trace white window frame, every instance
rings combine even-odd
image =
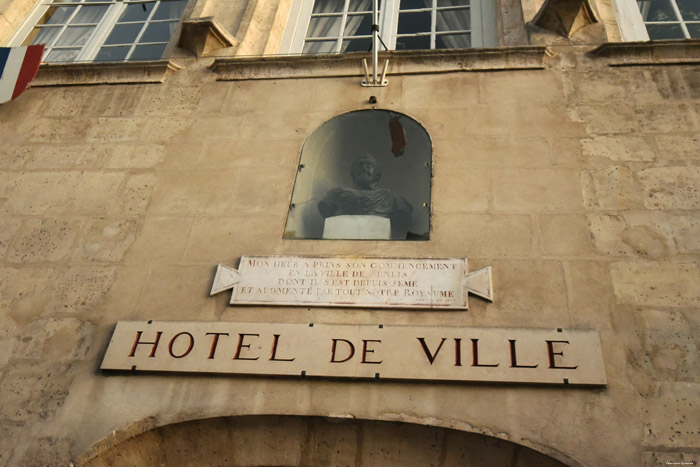
[[[151,20],[162,0],[117,0],[89,1],[71,0],[59,2],[48,0],[41,0],[34,7],[21,26],[13,35],[8,42],[9,47],[20,46],[47,11],[51,6],[108,5],[108,9],[96,25],[95,30],[78,54],[73,60],[59,63],[91,62],[95,59],[100,49],[111,32],[127,6],[131,4],[155,3],[145,22],[145,25],[131,44],[131,48],[124,60],[128,62],[134,51],[134,47],[145,32],[149,24],[152,24]],[[62,36],[60,32],[53,40],[52,45]],[[43,59],[47,57],[51,50],[46,49]],[[71,16],[77,13],[77,6]],[[173,39],[171,35],[167,44]],[[181,15],[178,21],[183,20]]]
[[[280,54],[301,54],[303,49],[314,3],[314,0],[292,0],[289,16],[283,35],[279,51]],[[498,37],[496,29],[496,23],[495,0],[470,0],[471,20],[471,47],[498,47]],[[397,38],[397,31],[400,0],[382,0],[379,16],[379,34],[389,50],[395,50]],[[432,44],[435,36],[434,28],[430,38]],[[435,1],[433,1],[433,11],[435,7]]]
[[[637,4],[636,0],[614,0],[614,6],[619,27],[623,41],[648,41],[649,37],[647,31]]]

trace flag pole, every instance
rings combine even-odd
[[[363,57],[363,65],[365,72],[365,78],[361,83],[362,86],[369,87],[380,87],[388,85],[388,81],[385,79],[386,71],[388,67],[388,59],[385,61],[380,79],[378,74],[378,70],[379,34],[379,0],[373,0],[372,7],[372,74],[370,79],[367,68],[367,60]]]

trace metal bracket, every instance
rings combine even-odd
[[[361,83],[362,87],[384,87],[388,85],[388,80],[385,79],[386,74],[388,67],[389,60],[387,59],[385,60],[380,77],[375,80],[370,78],[370,76],[368,68],[368,64],[366,58],[363,58],[363,66],[364,70],[365,78]]]

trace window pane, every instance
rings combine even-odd
[[[353,36],[370,35],[372,34],[371,27],[371,14],[367,14],[363,15],[350,15],[347,17],[345,29],[344,36]]]
[[[350,0],[349,5],[348,11],[350,12],[367,11],[371,12],[373,7],[372,4],[372,0]],[[381,11],[381,1],[378,1],[378,7]]]
[[[437,8],[446,7],[468,6],[469,6],[471,1],[467,0],[437,0]]]
[[[684,35],[680,25],[659,25],[647,24],[647,29],[649,36],[651,40],[672,39],[683,39]]]
[[[696,0],[677,0],[678,6],[681,12],[681,15],[685,21],[700,21],[700,1]]]
[[[105,44],[109,45],[116,44],[132,44],[136,39],[144,24],[145,23],[133,23],[131,24],[117,24],[105,41]]]
[[[151,20],[179,19],[181,16],[187,3],[186,0],[178,0],[176,1],[165,1],[161,2]]]
[[[316,0],[313,9],[313,13],[320,13],[343,12],[345,5],[345,0]]]
[[[94,26],[79,26],[77,27],[68,27],[59,38],[55,45],[58,46],[81,46],[85,45],[94,30]]]
[[[700,24],[688,24],[687,27],[691,37],[694,38],[700,38]]]
[[[149,24],[141,38],[139,40],[140,43],[158,42],[168,42],[177,24],[174,22],[163,22],[159,23],[153,23]]]
[[[70,62],[74,61],[81,49],[59,49],[57,50],[52,50],[46,58],[45,61],[54,63],[59,62]]]
[[[438,10],[436,20],[436,31],[467,31],[471,29],[470,20],[470,9],[459,9],[457,10]]]
[[[342,18],[337,16],[331,17],[313,17],[311,18],[307,32],[307,38],[318,37],[339,37]]]
[[[432,4],[432,0],[401,0],[400,5],[400,10],[419,9],[431,8]]]
[[[121,47],[102,47],[99,52],[95,58],[95,61],[99,62],[118,61],[123,61],[126,57],[130,49],[130,46],[123,46]]]
[[[371,42],[372,42],[370,38],[366,38],[362,39],[358,39],[348,40],[343,41],[342,52],[354,52],[358,51],[367,52],[371,50]],[[381,51],[381,43],[379,46]]]
[[[643,18],[645,22],[654,22],[675,21],[679,21],[675,14],[669,0],[652,0],[650,1],[644,1],[638,2]]]
[[[157,60],[161,58],[166,48],[167,44],[159,44],[157,45],[152,45],[136,46],[133,53],[129,58],[130,61],[138,61]]]
[[[407,37],[397,37],[396,48],[398,50],[417,50],[430,49],[430,36],[411,36]]]
[[[154,3],[141,3],[139,4],[130,4],[126,6],[126,8],[119,19],[120,23],[126,22],[139,21],[145,21],[148,17],[150,13],[154,6]]]
[[[399,16],[398,30],[398,34],[407,34],[423,32],[431,32],[431,14],[428,10],[424,12],[401,12]]]
[[[303,53],[306,54],[318,54],[337,53],[337,41],[333,40],[334,41],[308,41],[304,44]]]
[[[452,49],[471,48],[471,38],[470,34],[450,34],[446,35],[437,35],[435,49]]]
[[[61,24],[66,23],[71,14],[75,11],[75,7],[70,7],[64,6],[58,7],[52,6],[47,11],[37,23],[38,24]]]
[[[95,24],[99,22],[99,21],[106,12],[109,6],[105,5],[96,5],[92,6],[84,6],[80,7],[77,13],[71,20],[71,24]]]
[[[51,44],[62,28],[58,27],[42,27],[40,28],[34,28],[32,31],[22,44],[24,46],[28,45],[45,44]]]

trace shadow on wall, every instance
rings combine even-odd
[[[157,465],[180,466],[379,466],[439,466],[482,467],[486,466],[551,467],[566,465],[552,458],[526,447],[491,437],[450,429],[405,423],[314,417],[288,416],[244,416],[240,417],[225,417],[184,422],[156,428],[109,448],[91,460],[84,460],[77,465],[90,467],[124,465],[136,467]]]

